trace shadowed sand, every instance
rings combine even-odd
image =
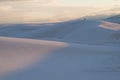
[[[75,80],[101,80],[116,80],[120,79],[119,73],[120,69],[119,68],[120,64],[119,60],[120,55],[120,51],[119,47],[103,46],[93,46],[89,45],[73,44],[53,41],[37,40],[26,39],[14,38],[0,37],[0,74],[5,76],[3,78],[1,75],[0,79],[3,80],[50,80]]]

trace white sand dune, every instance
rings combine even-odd
[[[109,22],[105,21],[101,21],[104,23],[100,25],[102,26],[101,27],[108,29],[115,30],[117,31],[120,30],[120,24]]]
[[[42,41],[33,40],[23,39],[16,39],[8,38],[0,37],[0,74],[4,74],[10,71],[22,68],[22,67],[26,67],[26,66],[31,64],[31,63],[35,62],[40,59],[43,58],[44,55],[47,55],[47,53],[50,53],[58,48],[63,47],[66,45],[63,43],[58,42]]]
[[[113,23],[104,21],[84,20],[71,20],[73,21],[68,21],[59,23],[47,24],[27,24],[5,25],[0,25],[0,80],[120,80],[120,75],[119,77],[120,71],[120,24]],[[24,38],[28,38],[29,39],[24,39]]]
[[[119,63],[120,57],[120,51],[119,47],[103,46],[93,46],[89,45],[73,44],[66,43],[53,41],[37,40],[26,39],[14,38],[0,37],[0,73],[1,75],[0,80],[75,80],[119,80],[120,78],[119,74],[120,68],[120,61]]]
[[[39,39],[43,39],[59,41],[68,42],[76,43],[93,44],[100,44],[104,45],[109,43],[113,43],[120,39],[120,24],[113,23],[104,21],[85,20],[75,20],[66,22],[50,24],[32,25],[33,26],[27,25],[17,25],[5,26],[1,26],[0,33],[1,36],[15,37],[20,38],[24,38]]]

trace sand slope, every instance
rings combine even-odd
[[[120,78],[119,74],[120,68],[120,61],[119,63],[120,57],[120,51],[119,47],[103,46],[94,46],[88,45],[74,44],[59,42],[54,41],[36,40],[26,39],[14,38],[0,37],[0,73],[1,75],[0,79],[3,80],[50,80],[97,80],[119,80]]]
[[[44,24],[29,25],[25,24],[21,25],[9,25],[5,26],[1,25],[0,30],[0,35],[3,36],[13,37],[22,38],[40,39],[47,40],[51,40],[67,42],[89,44],[100,44],[104,45],[109,43],[113,43],[120,39],[120,24],[113,23],[104,21],[86,20],[73,20],[71,21],[58,23]]]
[[[120,80],[120,75],[119,77],[120,71],[120,24],[113,23],[104,21],[86,20],[81,20],[77,19],[79,20],[73,20],[59,23],[43,24],[24,24],[4,25],[0,25],[0,80]]]

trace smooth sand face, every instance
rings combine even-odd
[[[65,44],[63,43],[45,41],[29,40],[25,39],[27,40],[18,39],[2,38],[0,38],[0,74],[5,74],[12,71],[18,70],[23,68],[28,67],[34,63],[41,60],[42,61],[44,57],[48,55],[48,53],[51,53],[57,49],[63,47],[65,47]]]
[[[60,42],[40,40],[21,39],[11,38],[5,38],[1,37],[0,40],[0,77],[1,80],[27,80],[31,80],[36,79],[36,80],[40,79],[45,80],[56,80],[60,79],[63,80],[75,80],[73,79],[80,80],[96,80],[98,77],[98,80],[101,80],[100,78],[101,76],[102,80],[105,80],[115,80],[117,76],[118,80],[120,78],[117,72],[119,72],[119,64],[120,66],[119,59],[120,61],[119,56],[120,51],[119,47],[109,46],[92,45],[78,44],[73,44],[71,43],[67,44]],[[1,79],[1,78],[5,78],[3,79]],[[112,75],[111,73],[112,71]]]
[[[111,36],[112,32],[114,32],[114,29],[116,26],[114,27],[112,23],[105,22],[83,21],[85,26],[79,27],[78,27],[75,22],[76,28],[72,33],[70,31],[75,28],[72,24],[72,29],[71,29],[67,26],[67,28],[65,27],[67,24],[61,28],[62,27],[58,28],[59,27],[55,26],[54,25],[55,29],[53,27],[52,29],[47,27],[41,30],[41,29],[36,30],[29,33],[29,32],[25,34],[23,32],[23,35],[28,36],[32,36],[38,38],[40,33],[38,32],[43,31],[42,35],[45,36],[44,34],[51,35],[52,35],[51,39],[57,38],[58,37],[62,35],[66,41],[67,43],[53,41],[37,40],[26,39],[14,38],[0,37],[0,76],[0,80],[22,80],[20,79],[27,80],[39,79],[46,80],[59,80],[57,79],[66,80],[75,80],[73,79],[80,80],[101,80],[100,77],[105,79],[101,79],[103,80],[113,80],[120,79],[119,74],[115,72],[119,72],[119,67],[120,63],[119,62],[120,60],[119,55],[120,51],[119,47],[114,46],[114,44],[118,44],[119,43],[115,43],[114,39],[112,43],[105,39],[105,41],[104,42],[104,38]],[[86,43],[79,44],[81,43],[70,43],[70,41],[68,40],[79,41],[81,42],[81,38],[84,40],[82,41],[87,40],[87,42],[95,41],[95,45],[91,45]],[[12,36],[16,36],[19,31],[19,30],[13,28],[10,30],[5,30],[6,32],[5,33],[1,31],[2,34],[9,33],[7,34],[13,33]],[[97,45],[97,40],[100,40],[98,39],[103,39],[103,45],[102,43],[98,44]],[[112,44],[105,47],[105,43]],[[59,34],[55,35],[56,31],[60,31]],[[112,28],[108,27],[110,25],[113,26]],[[8,79],[1,79],[2,78],[3,78],[4,77]],[[101,24],[105,25],[103,26],[99,25]],[[107,30],[111,28],[113,30]],[[68,35],[68,38],[66,38],[66,35]],[[24,31],[24,26],[21,30],[23,29]],[[98,31],[99,32],[95,32],[93,31]],[[70,36],[67,34],[71,34],[71,35]],[[22,32],[18,33],[22,34]],[[107,28],[106,32],[106,29],[103,28]],[[118,28],[115,29],[116,31]],[[17,28],[19,27],[18,25]],[[87,74],[85,73],[88,72]]]
[[[104,21],[101,22],[103,23],[99,26],[107,29],[116,30],[114,31],[120,30],[120,24],[110,22]]]

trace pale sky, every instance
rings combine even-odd
[[[107,6],[105,7],[111,6],[116,2],[113,0],[68,0],[70,1],[66,0],[60,0],[65,4],[63,5],[76,6],[91,6],[98,7],[102,6],[100,7]]]
[[[0,0],[0,23],[30,23],[39,22],[37,23],[47,22],[62,21],[66,20],[73,19],[88,15],[97,14],[97,12],[101,12],[100,11],[109,9],[111,10],[113,10],[109,13],[114,12],[115,14],[114,7],[116,11],[116,7],[118,10],[116,13],[120,11],[120,0]],[[102,13],[104,13],[103,11]]]

